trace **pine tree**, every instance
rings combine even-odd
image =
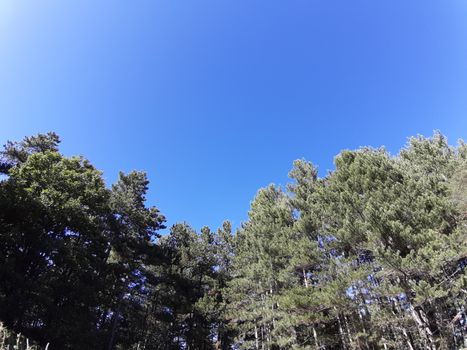
[[[278,331],[277,324],[282,317],[277,303],[277,299],[283,287],[288,284],[294,277],[290,273],[289,254],[288,243],[294,221],[292,208],[285,194],[273,186],[259,191],[251,206],[249,214],[249,219],[238,233],[236,240],[234,265],[230,287],[231,306],[235,316],[235,321],[239,328],[239,335],[242,339],[240,343],[241,349],[260,348],[272,349],[276,348],[290,336]]]
[[[28,138],[20,144],[9,143],[2,154],[8,169],[8,178],[1,183],[0,199],[1,211],[0,237],[2,248],[1,258],[0,316],[8,326],[32,336],[41,341],[50,341],[65,349],[71,345],[85,346],[96,340],[95,324],[97,315],[95,311],[100,302],[99,297],[105,287],[99,279],[105,269],[104,256],[106,243],[105,234],[108,194],[100,173],[87,161],[81,157],[65,158],[56,151],[57,137],[40,135],[36,138]],[[89,334],[87,338],[82,338],[81,333]]]

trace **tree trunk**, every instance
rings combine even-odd
[[[121,308],[123,301],[124,294],[123,292],[121,296],[120,296],[116,311],[115,312],[113,316],[112,323],[111,334],[108,345],[108,350],[112,350],[114,344],[116,333],[118,321],[118,318],[120,314]]]
[[[319,349],[320,348],[318,339],[316,330],[314,326],[312,328],[313,336],[315,343],[316,349]]]
[[[302,271],[303,271],[304,284],[305,288],[308,288],[309,286],[307,275],[305,270],[303,267]]]
[[[349,323],[345,314],[343,315],[344,325],[345,326],[349,341],[350,346],[352,347],[353,341],[351,334],[350,328],[349,327]]]
[[[259,350],[259,342],[258,329],[256,323],[254,327],[255,329],[255,340],[256,350]]]
[[[405,328],[402,328],[402,332],[404,336],[406,339],[409,350],[414,350],[414,347],[410,338]]]
[[[340,317],[338,313],[336,313],[336,315],[338,323],[339,332],[341,339],[342,344],[342,348],[343,350],[347,350],[347,346],[345,337],[341,322]],[[337,311],[337,308],[334,309]]]
[[[426,316],[424,312],[421,308],[417,310],[410,304],[410,313],[418,328],[420,333],[425,343],[426,348],[430,350],[437,350],[433,339],[433,335],[429,327],[428,321]]]

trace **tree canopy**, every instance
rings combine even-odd
[[[52,349],[226,350],[231,349],[267,350],[330,349],[461,349],[467,346],[466,297],[467,293],[467,147],[462,141],[454,148],[439,131],[430,137],[414,136],[397,155],[391,155],[383,148],[365,148],[343,151],[335,157],[335,170],[320,178],[316,166],[305,160],[296,160],[289,174],[291,181],[285,188],[272,185],[259,190],[251,205],[247,220],[234,232],[228,220],[219,228],[204,227],[198,233],[186,222],[176,223],[164,235],[165,218],[156,207],[147,206],[146,199],[149,183],[145,172],[120,173],[117,182],[108,188],[101,172],[83,157],[67,157],[60,153],[58,134],[51,133],[27,137],[18,142],[7,142],[0,154],[0,320],[8,328]]]

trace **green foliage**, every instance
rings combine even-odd
[[[107,189],[101,173],[82,157],[66,157],[59,153],[59,138],[55,133],[41,134],[5,144],[0,161],[0,274],[0,320],[13,330],[36,340],[42,345],[50,342],[50,349],[137,349],[141,350],[220,349],[290,350],[295,349],[459,349],[467,345],[465,303],[467,292],[467,203],[467,147],[463,142],[452,148],[444,136],[437,131],[431,138],[415,137],[394,157],[384,149],[365,148],[342,151],[335,159],[335,170],[320,179],[315,165],[303,160],[296,160],[289,175],[292,181],[284,190],[273,185],[260,190],[252,202],[247,221],[234,234],[230,223],[226,222],[216,232],[204,226],[198,233],[186,223],[174,224],[167,235],[160,235],[165,219],[157,208],[145,206],[149,183],[144,172],[120,173],[118,181]]]

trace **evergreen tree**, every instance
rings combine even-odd
[[[8,178],[0,183],[0,237],[2,249],[0,256],[0,274],[2,282],[0,288],[0,318],[9,326],[42,341],[50,341],[62,348],[69,348],[71,343],[76,347],[84,347],[97,341],[95,327],[97,320],[96,308],[100,302],[99,297],[106,287],[99,277],[105,273],[106,223],[108,192],[105,187],[100,173],[82,157],[66,158],[57,153],[55,148],[58,141],[54,135],[40,135],[36,138],[28,138],[20,144],[9,143],[2,154],[8,169]],[[82,338],[83,332],[89,336]]]
[[[272,185],[259,191],[251,204],[248,219],[233,235],[231,223],[226,222],[215,233],[205,226],[198,233],[186,223],[174,224],[167,235],[159,235],[165,220],[157,208],[145,205],[149,182],[144,172],[120,173],[118,181],[110,188],[106,188],[101,174],[84,157],[66,157],[59,153],[60,138],[55,133],[41,134],[6,144],[0,156],[0,321],[10,328],[54,349],[222,350],[389,349],[461,349],[467,347],[467,318],[465,314],[467,249],[467,146],[462,142],[451,148],[444,136],[437,132],[431,137],[414,136],[396,157],[382,149],[365,148],[342,151],[335,159],[335,170],[320,178],[314,165],[304,160],[295,161],[286,192]]]
[[[235,321],[239,329],[240,347],[245,349],[260,348],[274,349],[284,342],[289,335],[277,331],[277,321],[283,318],[278,307],[277,298],[284,287],[289,284],[294,277],[291,273],[290,259],[289,240],[293,223],[293,210],[285,194],[273,186],[269,187],[259,191],[254,201],[252,202],[248,220],[237,234],[234,268],[232,274],[233,278],[230,284],[231,302],[231,307],[235,315]]]

